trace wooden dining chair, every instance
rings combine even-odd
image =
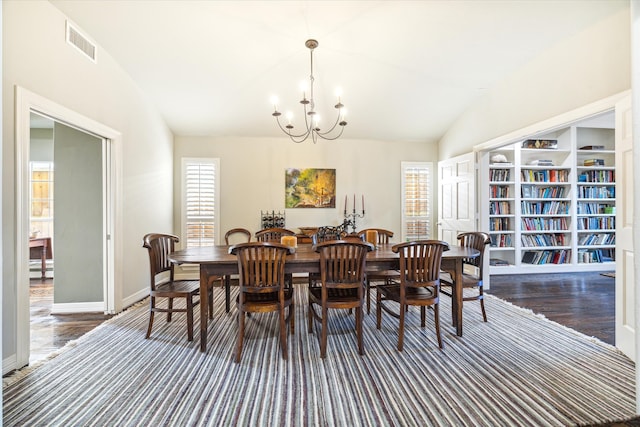
[[[252,235],[250,231],[244,228],[234,228],[227,231],[224,236],[225,240],[225,244],[228,246],[233,244],[242,243],[246,243],[251,241]],[[238,277],[235,275],[225,275],[223,279],[225,288],[225,310],[227,313],[230,312],[231,286],[231,280]]]
[[[483,286],[483,275],[484,255],[486,248],[491,242],[489,234],[482,232],[466,232],[458,235],[457,238],[461,246],[477,249],[480,253],[479,257],[463,259],[463,272],[461,284],[464,292],[465,289],[473,289],[464,294],[462,301],[479,301],[482,315],[484,322],[488,322],[484,303]],[[441,293],[453,298],[453,287],[458,285],[454,280],[455,272],[447,271],[443,271],[440,276],[441,280]],[[455,324],[455,316],[452,310],[453,323]]]
[[[374,248],[371,244],[354,240],[331,240],[316,244],[315,250],[320,256],[320,287],[309,287],[308,292],[309,303],[308,312],[308,332],[313,333],[314,319],[321,321],[320,342],[320,348],[321,358],[325,358],[326,354],[328,327],[328,315],[329,309],[355,309],[356,323],[356,331],[359,354],[364,355],[363,334],[362,325],[363,321],[364,287],[366,254]],[[315,309],[316,304],[320,309],[320,315]]]
[[[448,250],[449,246],[446,242],[435,240],[425,240],[401,243],[393,246],[392,250],[400,255],[400,279],[399,283],[381,285],[377,287],[376,328],[380,330],[382,310],[399,319],[399,334],[397,350],[402,352],[403,348],[406,310],[407,306],[419,306],[421,314],[421,327],[425,328],[426,318],[426,307],[433,307],[435,328],[439,348],[443,348],[440,330],[439,314],[440,270],[443,251]],[[392,302],[399,304],[398,311],[394,310],[386,304]]]
[[[230,248],[230,253],[237,255],[239,276],[239,293],[237,299],[238,331],[235,358],[235,362],[240,363],[245,329],[245,313],[251,313],[278,312],[279,320],[279,333],[283,360],[288,358],[286,327],[288,322],[291,335],[294,333],[294,308],[293,289],[285,278],[285,266],[286,258],[290,248],[279,243],[261,242],[250,242],[235,245]],[[285,317],[285,311],[288,307],[288,313]]]
[[[327,226],[322,226],[317,228],[315,232],[311,236],[311,241],[312,245],[316,245],[323,242],[333,240],[340,240],[345,234],[343,227]],[[313,272],[315,273],[309,273],[308,278],[309,286],[317,286],[317,284],[320,280],[320,273]]]
[[[174,280],[174,264],[169,259],[169,254],[175,251],[175,244],[179,242],[179,238],[173,235],[156,233],[150,233],[143,236],[143,247],[148,249],[150,265],[150,311],[149,322],[146,336],[147,340],[151,334],[155,312],[167,313],[167,322],[171,322],[173,313],[186,313],[187,321],[188,340],[193,341],[193,309],[200,302],[193,299],[199,294],[200,285],[198,280]],[[212,287],[208,287],[209,317],[212,317],[213,298]],[[185,299],[186,308],[180,308],[174,307],[174,299]],[[167,298],[167,308],[159,307],[157,299]],[[168,274],[168,280],[163,281]]]
[[[262,242],[272,242],[281,243],[281,236],[294,236],[297,234],[293,231],[285,228],[268,228],[260,230],[255,233],[256,240]]]
[[[366,277],[366,301],[367,313],[370,314],[370,303],[371,299],[370,295],[371,289],[376,287],[377,283],[391,284],[395,279],[395,281],[399,280],[400,274],[398,270],[384,270],[382,271],[375,271],[367,272]],[[357,233],[360,237],[365,238],[367,234],[367,231],[375,231],[377,234],[377,244],[388,244],[394,233],[389,230],[377,228],[368,228],[361,230]]]

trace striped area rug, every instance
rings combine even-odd
[[[225,425],[268,426],[565,426],[590,424],[634,416],[634,364],[614,348],[490,296],[486,300],[489,323],[482,323],[478,304],[464,305],[465,335],[458,338],[450,324],[450,305],[447,297],[440,306],[445,350],[438,350],[433,330],[433,313],[429,311],[426,329],[419,328],[419,311],[409,311],[403,353],[396,352],[398,320],[383,314],[382,330],[375,329],[375,314],[365,315],[365,357],[357,354],[353,318],[346,312],[331,312],[327,359],[320,359],[317,336],[306,332],[306,288],[297,289],[296,330],[289,342],[289,361],[282,360],[277,335],[277,319],[271,314],[256,315],[248,320],[242,363],[233,364],[236,327],[234,313],[224,313],[223,292],[216,292],[216,314],[209,330],[209,349],[204,354],[199,351],[199,339],[187,343],[184,317],[177,316],[171,324],[157,319],[151,340],[143,339],[148,318],[146,303],[135,306],[64,348],[61,353],[40,366],[4,380],[4,426],[214,426]]]

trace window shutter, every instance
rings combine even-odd
[[[431,239],[431,201],[432,197],[431,190],[431,175],[432,163],[402,162],[402,187],[403,202],[402,226],[403,238],[407,240]]]
[[[184,204],[185,220],[183,226],[183,230],[186,247],[213,246],[216,241],[217,202],[216,198],[218,182],[217,183],[218,172],[217,162],[197,160],[199,161],[186,160],[184,164]]]

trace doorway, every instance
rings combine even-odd
[[[79,283],[87,280],[86,271],[90,271],[92,278],[99,285],[86,288],[70,287],[60,294],[58,310],[70,313],[98,311],[111,314],[121,309],[121,290],[115,286],[121,273],[116,267],[116,254],[121,252],[117,246],[120,241],[121,229],[116,219],[120,217],[115,201],[120,197],[120,133],[29,91],[17,86],[16,127],[16,196],[17,200],[16,225],[16,269],[17,275],[16,312],[16,369],[29,363],[30,341],[29,276],[30,194],[29,168],[30,154],[31,114],[35,113],[54,122],[60,133],[66,133],[65,140],[74,142],[60,145],[60,149],[67,152],[55,157],[75,162],[80,167],[61,166],[54,176],[62,182],[83,182],[87,180],[85,172],[92,172],[94,182],[97,175],[99,191],[90,191],[92,198],[86,204],[99,209],[86,215],[95,222],[73,223],[74,212],[66,214],[67,224],[53,224],[53,251],[55,274],[58,278],[65,271],[74,275],[70,280]],[[67,254],[67,267],[63,268],[65,255],[63,242],[91,242],[90,246],[96,250],[92,258],[100,258],[89,268],[85,268],[84,251]],[[89,145],[92,159],[91,164],[77,160],[80,153],[84,156]],[[88,145],[78,142],[74,135],[96,142]],[[76,212],[85,208],[75,205]],[[93,233],[90,239],[86,239],[86,233]],[[53,292],[58,293],[59,282]],[[58,205],[58,214],[64,206]],[[56,237],[59,232],[66,233]]]

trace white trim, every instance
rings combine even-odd
[[[51,314],[59,314],[82,313],[87,313],[104,312],[104,302],[100,301],[96,302],[68,303],[53,303],[51,311]]]
[[[28,211],[28,172],[30,129],[30,112],[35,111],[73,128],[93,134],[107,141],[107,155],[111,161],[111,167],[106,173],[111,182],[106,197],[110,211],[106,214],[105,225],[107,234],[105,255],[107,259],[104,274],[109,278],[105,282],[105,299],[99,311],[114,313],[122,310],[122,255],[123,245],[122,206],[119,202],[122,198],[122,134],[117,131],[19,86],[15,86],[16,109],[15,113],[16,153],[16,227],[15,232],[16,252],[16,305],[17,309],[16,324],[16,364],[20,367],[28,364],[30,336],[29,288],[28,241],[29,230]]]
[[[144,289],[140,290],[133,294],[123,299],[122,304],[123,308],[129,307],[130,306],[148,297],[149,295],[149,289]]]
[[[17,362],[16,356],[17,355],[13,354],[2,360],[2,368],[3,366],[2,372],[3,376],[8,373],[18,369],[19,368]]]
[[[517,141],[530,138],[542,133],[547,133],[560,128],[565,127],[572,122],[581,121],[604,112],[614,109],[617,102],[631,93],[631,90],[627,90],[611,96],[557,116],[533,124],[474,146],[472,151],[476,152],[492,150]]]

